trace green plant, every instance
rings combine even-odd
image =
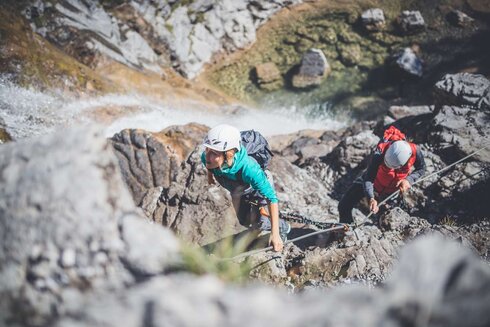
[[[450,216],[451,215],[447,215],[438,222],[442,225],[453,227],[457,225],[457,223],[456,219]]]
[[[251,267],[248,261],[237,262],[232,260],[226,260],[226,258],[230,258],[246,251],[253,239],[253,235],[248,234],[235,241],[231,236],[220,241],[207,251],[194,245],[186,244],[182,244],[182,250],[183,264],[182,269],[199,275],[206,274],[212,274],[217,276],[224,281],[229,282],[240,283],[244,282],[248,279]]]

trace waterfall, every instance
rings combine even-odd
[[[249,129],[255,129],[267,136],[290,133],[305,129],[315,129],[330,130],[337,129],[345,125],[330,116],[318,105],[305,108],[300,108],[295,106],[260,109],[248,108],[236,105],[217,108],[209,108],[194,101],[180,102],[178,106],[168,104],[161,100],[138,94],[112,94],[90,97],[69,97],[58,92],[43,92],[30,88],[23,88],[13,83],[4,76],[0,78],[0,116],[4,121],[7,130],[15,140],[48,133],[75,124],[85,124],[98,123],[104,125],[108,137],[126,128],[136,128],[156,132],[172,125],[180,125],[193,122],[212,126],[222,123],[227,123],[233,125],[242,130]]]

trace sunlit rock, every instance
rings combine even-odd
[[[421,59],[417,55],[411,48],[406,48],[397,55],[396,64],[401,70],[411,75],[419,77],[423,76],[423,67]]]
[[[255,67],[256,74],[258,83],[261,88],[267,90],[271,91],[279,88],[283,85],[282,78],[281,74],[276,65],[272,62],[267,62],[269,63],[260,64]]]
[[[420,32],[424,30],[426,26],[424,19],[420,12],[421,11],[409,11],[407,10],[402,12],[400,16],[397,18],[397,22],[400,29],[403,33],[408,34],[412,34]]]
[[[365,28],[369,31],[379,31],[385,28],[386,24],[383,10],[379,8],[373,8],[367,10],[362,13],[361,17],[361,21]]]

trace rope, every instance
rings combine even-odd
[[[323,230],[316,231],[287,241],[284,244],[284,245],[298,241],[305,238],[320,234],[334,231],[339,230],[346,230],[346,226],[348,225],[343,224],[339,225],[338,223],[339,226],[338,226]],[[231,261],[236,260],[253,255],[263,252],[268,251],[273,249],[272,245],[267,247],[260,249],[253,250],[245,252],[242,253],[233,257],[220,259],[220,261]]]
[[[342,230],[346,231],[350,229],[350,227],[356,228],[361,226],[367,222],[367,220],[375,213],[370,212],[368,216],[362,222],[358,224],[354,223],[350,224],[337,224],[337,226],[328,229],[316,231],[287,241],[284,244],[284,245],[298,241],[312,236],[334,231],[338,230]],[[423,181],[428,179],[433,176],[441,173],[471,157],[486,149],[490,145],[487,145],[477,150],[449,165],[420,179],[412,184],[412,186],[420,183]],[[230,261],[239,259],[274,249],[272,246],[268,246],[268,247],[260,249],[253,250],[242,253],[233,257],[220,259],[222,261]],[[391,194],[377,205],[380,206],[399,195],[401,191],[397,190],[397,191]]]

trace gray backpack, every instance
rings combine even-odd
[[[241,143],[245,148],[249,156],[253,157],[261,167],[264,171],[272,158],[273,154],[265,137],[258,132],[253,130],[241,131]]]

